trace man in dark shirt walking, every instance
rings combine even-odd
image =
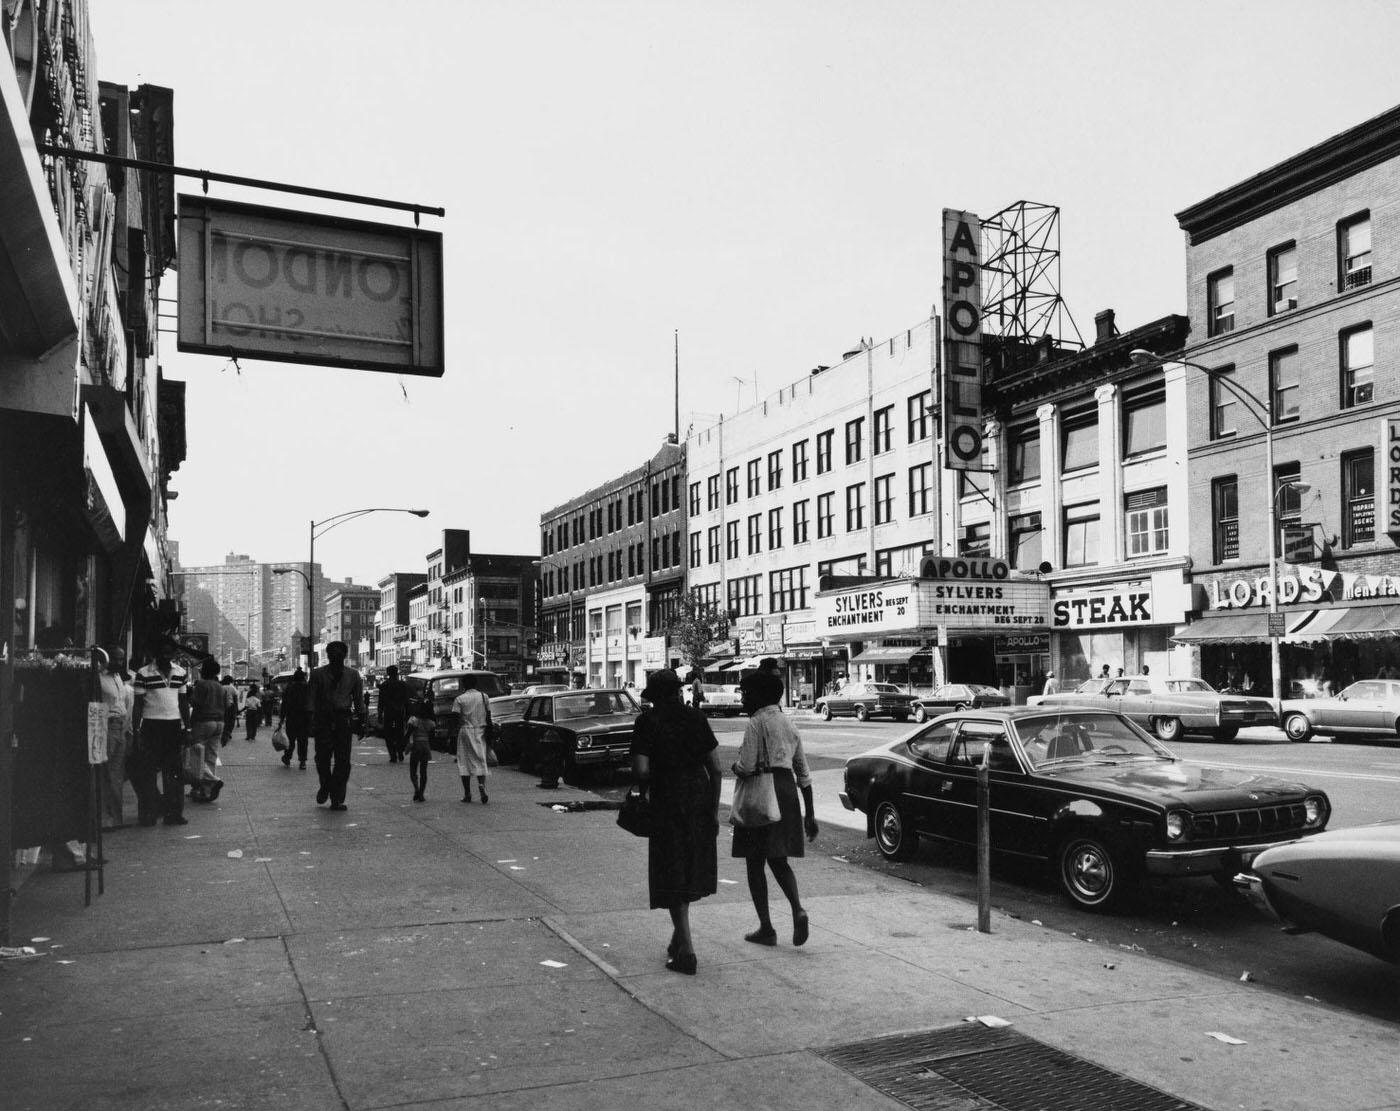
[[[299,769],[306,769],[309,725],[308,686],[304,670],[298,666],[283,693],[281,701],[279,724],[285,727],[288,746],[281,759],[285,766],[289,766],[295,754],[299,760]]]
[[[386,670],[386,677],[380,684],[378,690],[378,709],[386,745],[391,762],[403,762],[406,746],[405,735],[408,714],[409,694],[407,683],[398,677],[397,665],[390,665]]]
[[[350,769],[352,730],[356,718],[363,721],[365,711],[361,677],[357,670],[344,666],[349,647],[342,641],[333,641],[326,645],[327,665],[313,669],[309,685],[309,701],[314,739],[315,761],[320,782],[316,800],[319,805],[329,800],[333,811],[346,811],[345,799]]]

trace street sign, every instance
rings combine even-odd
[[[1268,619],[1267,625],[1268,635],[1271,637],[1283,637],[1286,633],[1287,619],[1287,615],[1282,613],[1274,613],[1272,612],[1267,615]]]
[[[1308,562],[1314,558],[1313,531],[1312,526],[1295,526],[1289,525],[1283,527],[1283,554],[1285,562],[1292,563]]]

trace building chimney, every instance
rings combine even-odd
[[[1096,330],[1096,344],[1111,340],[1119,334],[1115,324],[1115,311],[1111,309],[1105,309],[1096,314],[1095,318]]]

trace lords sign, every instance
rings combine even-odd
[[[179,350],[268,360],[438,376],[444,373],[443,332],[442,238],[439,233],[182,195],[179,202]]]
[[[943,290],[944,308],[943,423],[946,469],[982,469],[982,303],[979,218],[971,213],[944,209],[944,273]]]

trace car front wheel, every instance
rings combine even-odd
[[[899,803],[887,799],[879,801],[874,812],[874,829],[877,846],[882,856],[891,861],[906,861],[912,858],[917,848],[918,836],[908,820],[908,816]]]
[[[964,712],[973,708],[973,703],[965,701],[957,704],[956,710],[960,712]]]
[[[1303,713],[1295,713],[1286,714],[1283,723],[1283,729],[1289,741],[1296,742],[1307,741],[1313,732],[1312,725]]]
[[[1165,743],[1172,743],[1181,739],[1183,731],[1180,720],[1175,718],[1167,717],[1156,718],[1154,729],[1157,737]]]
[[[832,717],[832,711],[827,703],[822,703],[817,706],[817,711],[822,720],[826,721],[830,721]]]
[[[857,720],[861,722],[867,721],[869,717],[869,712],[866,706],[862,705],[857,705],[854,712]]]
[[[1107,909],[1121,902],[1130,886],[1125,869],[1115,853],[1099,837],[1083,834],[1074,834],[1062,841],[1057,858],[1059,883],[1063,891],[1072,902],[1084,909],[1097,911]]]
[[[923,723],[928,718],[928,711],[921,705],[917,705],[913,711],[913,718],[916,723]]]

